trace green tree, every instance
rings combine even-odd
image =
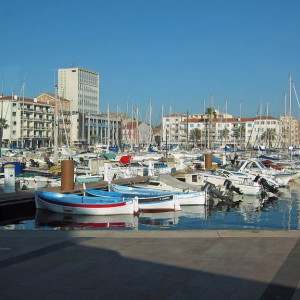
[[[226,128],[222,130],[222,139],[223,137],[225,139],[225,143],[226,142],[229,136],[229,130],[230,129]]]
[[[100,137],[100,136],[96,134],[92,134],[94,135],[91,135],[90,139],[91,137],[91,143],[94,144],[95,144],[99,141]]]
[[[239,136],[244,137],[245,137],[245,125],[242,125],[238,127],[238,132]]]
[[[7,124],[7,120],[3,118],[0,118],[0,155],[1,157],[1,153],[3,138],[3,133],[4,129],[6,129],[10,126]]]
[[[272,129],[268,129],[262,133],[261,138],[261,140],[266,142],[268,146],[268,147],[272,147],[272,141],[276,140],[277,136],[276,132],[274,128],[270,128]]]
[[[216,110],[212,107],[208,107],[207,109],[206,107],[205,114],[209,115],[213,115],[215,119],[216,117]]]
[[[193,141],[194,145],[196,143],[197,146],[199,140],[201,140],[202,136],[202,131],[198,128],[194,128],[196,129],[192,129],[190,132],[190,140]]]
[[[245,132],[246,134],[245,125],[243,124],[239,126],[238,129],[238,137],[240,145],[241,147],[242,145],[242,141],[246,140],[245,139]]]

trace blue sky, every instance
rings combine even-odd
[[[276,117],[284,113],[284,93],[288,91],[288,77],[291,73],[297,91],[300,96],[300,0],[294,0],[152,0],[88,0],[84,1],[72,0],[13,0],[1,0],[1,23],[0,78],[2,92],[7,95],[13,91],[20,95],[22,80],[26,81],[25,97],[36,97],[40,91],[53,92],[53,87],[58,68],[80,67],[92,70],[100,73],[100,103],[101,111],[106,111],[109,104],[110,111],[116,111],[117,104],[122,112],[131,112],[132,107],[139,107],[140,117],[146,120],[151,100],[153,110],[152,125],[160,122],[162,105],[166,114],[170,112],[188,113],[203,113],[204,101],[207,107],[211,107],[211,95],[213,95],[213,106],[224,112],[227,101],[227,111],[238,118],[241,106],[241,117],[252,117],[259,113],[260,102],[263,115],[269,102],[268,113]],[[293,115],[300,116],[296,99],[293,95]]]

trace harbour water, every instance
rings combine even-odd
[[[270,199],[262,204],[261,199],[253,196],[236,196],[234,200],[240,202],[233,206],[229,206],[221,202],[215,202],[214,205],[206,206],[188,206],[182,207],[182,211],[176,212],[141,214],[138,216],[127,215],[115,216],[89,216],[69,215],[53,213],[45,211],[34,210],[25,217],[17,219],[11,223],[6,221],[0,220],[0,230],[104,230],[102,229],[111,230],[220,230],[224,229],[229,230],[296,230],[300,229],[300,185],[294,184],[288,189],[281,189],[278,199]]]

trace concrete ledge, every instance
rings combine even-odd
[[[189,230],[185,231],[161,230],[154,231],[150,230],[137,231],[133,230],[89,230],[49,231],[15,230],[13,231],[1,231],[0,237],[16,237],[20,236],[41,237],[64,237],[68,238],[77,237],[95,237],[118,238],[154,238],[158,239],[169,238],[226,238],[232,237],[243,238],[252,238],[256,237],[261,238],[271,237],[278,238],[283,238],[300,237],[300,231],[296,230],[287,231],[277,230],[272,231],[266,230],[259,231],[227,230]]]

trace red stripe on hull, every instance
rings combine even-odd
[[[41,197],[40,196],[41,200],[42,200],[48,203],[61,206],[77,207],[84,208],[108,208],[121,207],[126,205],[126,202],[115,203],[107,204],[79,204],[60,202],[52,200],[45,199]]]

